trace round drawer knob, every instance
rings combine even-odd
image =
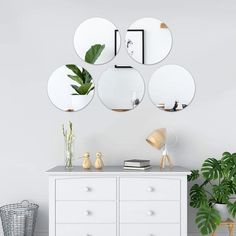
[[[148,187],[147,190],[149,192],[153,192],[154,190],[154,188],[152,187]]]
[[[84,214],[87,216],[91,214],[91,212],[87,210],[86,210]]]
[[[85,187],[85,191],[88,192],[90,191],[90,188],[89,187]]]
[[[149,211],[146,213],[150,216],[154,215],[154,212],[153,211]]]

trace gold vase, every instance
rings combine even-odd
[[[88,152],[84,154],[83,159],[82,167],[85,169],[90,169],[92,165],[90,160],[90,156]]]
[[[102,154],[103,153],[99,152],[96,154],[96,158],[94,166],[96,169],[102,169],[104,165],[103,162],[102,158]]]

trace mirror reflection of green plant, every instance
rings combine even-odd
[[[93,89],[94,91],[94,86],[92,81],[93,79],[89,72],[86,69],[82,68],[82,72],[76,65],[72,64],[67,64],[66,67],[71,70],[74,74],[72,75],[67,75],[68,77],[77,83],[79,85],[71,84],[71,86],[74,90],[76,92],[71,94],[73,95],[88,95]],[[105,45],[98,44],[94,44],[96,45],[91,46],[91,48],[87,51],[85,56],[85,60],[87,63],[94,64],[101,54],[105,47]]]
[[[192,170],[190,175],[188,177],[188,181],[193,181],[197,180],[201,177],[202,184],[195,183],[190,190],[190,206],[194,208],[198,208],[195,221],[202,235],[207,235],[215,231],[217,227],[221,222],[221,218],[219,213],[213,206],[216,204],[226,204],[229,212],[234,219],[236,215],[236,201],[231,203],[230,199],[231,195],[236,194],[236,153],[224,152],[220,161],[214,158],[210,158],[206,159],[202,165],[201,170]]]
[[[89,50],[86,53],[85,58],[85,62],[92,64],[94,64],[101,54],[105,47],[105,45],[98,44],[94,44],[96,45],[91,46]]]

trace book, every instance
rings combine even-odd
[[[149,166],[141,167],[137,167],[127,166],[122,167],[127,170],[147,170],[153,167],[150,165]]]
[[[133,159],[132,159],[130,160],[125,160],[124,162],[124,166],[139,167],[145,167],[150,165],[150,160]]]

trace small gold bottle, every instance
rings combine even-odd
[[[84,169],[90,169],[92,165],[90,160],[90,156],[89,152],[87,152],[83,155],[83,159],[82,166]]]
[[[97,169],[102,169],[104,165],[103,162],[102,157],[102,153],[101,152],[97,152],[96,154],[96,158],[94,167]]]

